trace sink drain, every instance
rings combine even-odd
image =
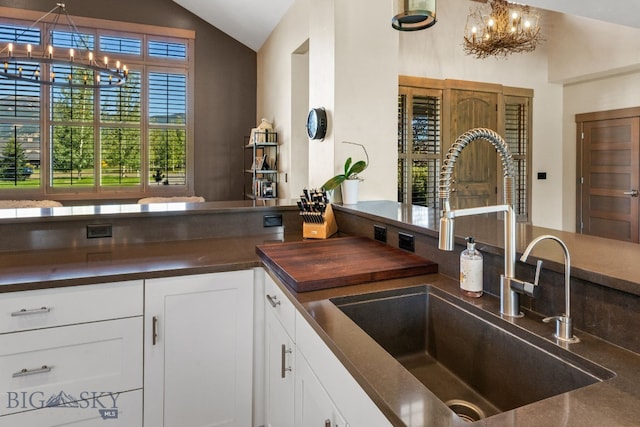
[[[485,413],[476,405],[467,401],[456,399],[450,400],[444,403],[462,419],[468,422],[472,422],[477,421],[486,417]]]

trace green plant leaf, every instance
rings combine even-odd
[[[322,189],[323,187],[326,191],[330,191],[340,186],[340,184],[346,180],[346,176],[344,174],[340,174],[333,177],[323,184]]]
[[[367,164],[366,162],[361,160],[353,164],[350,169],[345,174],[348,178],[352,178],[353,176],[358,174],[365,170],[367,168]]]
[[[347,178],[349,175],[349,169],[351,165],[352,161],[352,159],[350,156],[346,161],[344,167],[344,174]]]

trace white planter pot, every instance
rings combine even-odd
[[[342,182],[341,186],[342,196],[342,200],[343,204],[349,205],[353,204],[357,204],[358,200],[358,190],[360,181],[356,179],[352,179],[350,180],[346,180]]]

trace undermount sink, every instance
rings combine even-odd
[[[331,299],[333,303],[437,397],[462,418],[471,422],[611,378],[614,373],[532,333],[438,289],[426,285],[399,290],[379,292]]]

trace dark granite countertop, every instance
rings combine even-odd
[[[102,248],[77,248],[3,253],[0,259],[0,293],[27,290],[141,279],[246,269],[262,265],[255,252],[256,245],[274,241],[274,235],[201,239],[193,240],[110,246]],[[298,241],[302,236],[294,234],[286,238]],[[276,240],[285,239],[284,235],[278,235]]]
[[[572,276],[636,295],[640,294],[640,244],[626,242],[518,223],[516,227],[516,250],[520,255],[533,239],[544,234],[551,234],[563,240],[569,249],[571,257],[571,272]],[[369,201],[343,207],[338,205],[334,208],[374,219],[380,217],[396,222],[406,228],[436,236],[439,232],[439,220],[436,212],[432,209],[419,206],[414,206],[388,201]],[[474,236],[476,246],[480,251],[501,254],[504,248],[503,237],[503,221],[495,219],[495,215],[479,215],[457,218],[455,227],[456,243],[464,245],[464,236]],[[564,263],[562,250],[555,242],[545,241],[534,247],[528,262],[535,265],[535,259],[539,258],[550,262],[545,264],[562,273]]]
[[[316,331],[392,423],[399,426],[460,426],[469,424],[453,413],[437,398],[333,304],[331,298],[354,295],[427,284],[469,302],[494,315],[500,321],[505,321],[534,333],[546,341],[556,344],[615,373],[613,378],[536,402],[477,421],[472,425],[513,427],[566,426],[636,426],[640,417],[640,355],[579,331],[581,343],[568,345],[558,343],[552,336],[553,326],[542,322],[540,316],[527,312],[525,318],[504,320],[499,317],[499,301],[488,294],[477,300],[460,296],[457,282],[440,274],[427,275],[302,293],[297,293],[284,285],[280,285]]]
[[[47,208],[6,208],[0,209],[0,224],[65,221],[83,219],[102,220],[117,216],[121,218],[132,217],[189,215],[206,214],[212,212],[220,213],[229,212],[255,211],[257,209],[269,210],[275,207],[297,209],[294,203],[287,200],[271,199],[269,200],[257,200],[219,201],[192,203],[159,203],[143,204],[131,203],[115,204],[66,206]]]

